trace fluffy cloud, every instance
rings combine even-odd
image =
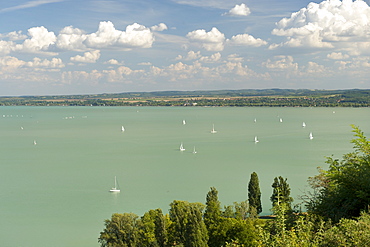
[[[37,58],[33,58],[33,60],[25,63],[24,66],[30,67],[33,68],[61,68],[66,67],[60,58],[52,58],[51,60],[45,59],[42,60],[42,59],[35,57]]]
[[[298,70],[298,64],[293,62],[293,57],[289,56],[277,56],[272,60],[268,59],[267,62],[263,63],[264,66],[269,69],[275,71],[280,71],[289,70],[294,71]]]
[[[259,38],[255,39],[252,35],[246,34],[240,34],[235,36],[234,36],[230,39],[227,40],[228,44],[234,45],[247,46],[259,47],[260,46],[267,45],[267,42]]]
[[[208,51],[221,51],[224,49],[225,35],[218,30],[218,29],[214,27],[210,30],[212,31],[207,32],[203,29],[197,30],[190,32],[187,34],[187,38],[191,41],[201,45],[202,47]]]
[[[335,60],[345,59],[349,58],[349,55],[345,54],[340,53],[342,52],[335,53],[337,52],[334,52],[329,54],[328,53],[327,58]]]
[[[0,38],[7,38],[12,41],[21,40],[23,40],[27,38],[27,36],[23,34],[22,35],[22,31],[15,31],[5,34],[0,34]]]
[[[158,25],[152,26],[151,29],[153,31],[163,31],[168,29],[169,28],[165,25],[167,24],[161,23]]]
[[[28,32],[29,39],[24,40],[23,44],[18,44],[15,46],[15,50],[18,51],[26,52],[31,53],[48,53],[48,52],[50,47],[55,44],[57,38],[56,37],[54,33],[55,32],[49,32],[45,27],[41,26],[42,27],[34,27],[29,29]],[[53,53],[49,53],[50,54],[55,54]]]
[[[128,48],[128,49],[136,47],[145,48],[150,48],[154,42],[154,38],[153,34],[150,29],[137,23],[127,26],[125,31],[116,30],[113,23],[108,21],[109,22],[100,22],[99,26],[98,31],[87,36],[86,41],[86,45],[91,48],[98,48],[115,47]]]
[[[271,33],[275,35],[287,37],[287,41],[278,45],[274,44],[269,48],[275,48],[280,46],[299,47],[331,48],[346,47],[355,47],[356,42],[368,42],[370,35],[370,7],[364,1],[358,0],[352,2],[352,0],[326,0],[318,4],[312,2],[305,8],[303,8],[299,11],[291,14],[290,18],[284,18],[277,23],[277,27]]]
[[[84,43],[85,39],[86,41],[87,36],[83,31],[77,28],[73,28],[72,26],[67,26],[61,30],[57,38],[56,45],[57,48],[61,50],[79,51],[83,51],[87,49],[86,45]]]
[[[83,56],[78,55],[74,57],[71,57],[70,60],[75,62],[90,63],[95,63],[100,57],[100,51],[98,50],[94,50],[96,51],[86,52],[85,52]]]
[[[176,60],[183,60],[187,61],[191,60],[195,60],[201,57],[200,51],[196,52],[192,51],[189,51],[185,57],[181,55],[178,55],[176,58]]]
[[[40,53],[51,55],[57,54],[56,51],[85,51],[93,49],[102,49],[107,48],[112,49],[129,50],[133,48],[150,48],[154,41],[154,36],[150,29],[136,23],[127,26],[125,31],[116,30],[112,22],[106,21],[108,22],[100,22],[98,30],[96,32],[88,34],[77,28],[70,26],[63,28],[57,36],[53,32],[49,31],[43,26],[30,28],[27,36],[23,35],[20,31],[1,35],[0,38],[6,38],[10,41],[0,40],[0,54],[6,54],[13,52]],[[165,28],[165,26],[162,22],[156,29],[161,29]],[[23,43],[17,43],[13,41],[24,39]]]
[[[243,3],[239,5],[235,5],[235,7],[230,10],[228,10],[230,11],[222,15],[240,16],[248,16],[251,12],[249,8],[250,7],[248,7]]]
[[[205,56],[200,58],[199,61],[201,62],[208,63],[212,63],[220,61],[221,57],[221,55],[218,51],[217,53],[213,54],[210,56]]]
[[[105,62],[104,63],[104,64],[117,65],[123,65],[123,63],[118,61],[115,59],[111,59]]]

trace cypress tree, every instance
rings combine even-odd
[[[287,184],[287,179],[280,176],[274,178],[274,183],[272,184],[273,190],[272,196],[270,198],[273,207],[277,205],[282,203],[286,206],[288,211],[292,210],[291,209],[291,204],[293,200],[293,199],[290,195],[290,187],[288,183]]]
[[[250,180],[248,186],[248,197],[249,207],[249,211],[250,215],[254,210],[257,214],[257,215],[261,213],[262,211],[261,197],[261,193],[259,185],[259,181],[258,176],[256,172],[253,172],[251,175]]]

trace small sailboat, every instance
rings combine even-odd
[[[35,139],[33,142],[34,145],[37,145],[37,143]]]
[[[191,153],[196,154],[197,152],[195,148],[195,147],[194,145],[193,152]]]
[[[254,122],[255,124],[257,121],[255,117]]]
[[[307,127],[306,126],[305,122],[303,122],[302,125],[303,128]]]
[[[124,126],[121,126],[121,131],[124,132],[125,130]]]
[[[310,132],[309,137],[310,141],[311,140],[313,139],[313,135],[312,132]]]
[[[213,126],[213,127],[211,131],[212,134],[217,133],[217,132],[214,127],[214,123]]]
[[[182,122],[183,125],[186,125],[186,121],[184,119]]]
[[[279,122],[283,122],[283,119],[281,118],[280,117]]]
[[[115,175],[115,179],[114,188],[113,186],[110,190],[110,192],[120,192],[120,190],[117,185],[117,180]]]
[[[255,136],[254,141],[256,143],[260,142],[259,141],[257,137],[258,136]]]
[[[183,144],[182,142],[179,149],[181,151],[185,151],[185,147],[184,149]]]

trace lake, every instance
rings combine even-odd
[[[370,139],[370,108],[275,108],[185,107],[0,107],[0,163],[1,167],[0,178],[0,232],[1,246],[12,247],[26,246],[30,247],[51,246],[55,247],[78,246],[99,246],[97,240],[104,227],[104,221],[114,213],[133,212],[140,216],[151,209],[161,208],[166,213],[172,200],[182,200],[205,203],[205,197],[211,186],[217,188],[222,206],[246,200],[248,183],[252,172],[258,173],[262,195],[263,214],[270,214],[273,177],[282,176],[288,179],[294,199],[298,202],[297,196],[307,190],[307,177],[317,174],[317,166],[327,168],[325,156],[341,157],[353,149],[350,141],[353,137],[351,124],[358,125]],[[121,192],[115,194],[109,192],[116,176]],[[217,133],[211,134],[213,124]],[[185,150],[178,150],[182,142]],[[311,131],[314,139],[308,139]],[[253,142],[256,135],[259,143]],[[307,127],[301,127],[304,121]],[[121,131],[123,125],[126,131]],[[197,152],[193,154],[194,146]]]

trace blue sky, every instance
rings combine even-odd
[[[332,0],[313,2],[302,0],[288,1],[264,0],[258,1],[214,0],[53,0],[15,0],[0,2],[0,96],[34,95],[87,94],[144,91],[181,90],[251,89],[277,88],[334,89],[370,88],[370,7],[366,1]]]

